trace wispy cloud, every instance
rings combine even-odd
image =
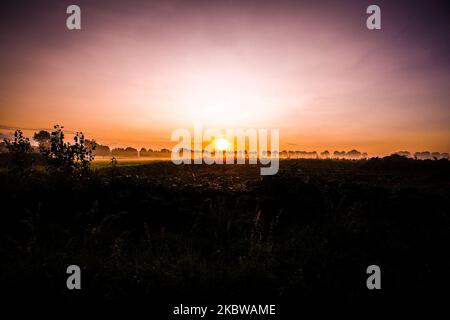
[[[19,127],[6,125],[0,124],[0,130],[6,130],[13,131],[17,130],[30,131],[41,131],[39,130],[52,131],[53,129],[54,128],[34,127]],[[70,134],[76,134],[77,131],[73,130],[68,130],[64,128],[64,132]]]

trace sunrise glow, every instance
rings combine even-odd
[[[22,128],[29,137],[38,129],[60,124],[70,131],[81,131],[110,147],[171,148],[170,134],[177,128],[192,128],[194,121],[201,121],[205,126],[219,128],[280,128],[280,149],[316,151],[359,149],[372,155],[387,154],[401,150],[450,152],[448,69],[447,43],[437,31],[443,22],[435,18],[430,25],[419,19],[414,20],[415,27],[411,27],[412,20],[404,7],[386,4],[382,30],[368,31],[365,25],[365,5],[357,2],[350,6],[331,3],[288,1],[209,2],[157,1],[143,2],[138,6],[129,6],[123,1],[110,1],[106,7],[102,2],[83,3],[83,28],[72,32],[65,27],[65,5],[57,3],[44,10],[39,5],[27,4],[27,10],[14,10],[2,21],[5,26],[2,40],[0,98],[1,135],[9,137],[16,128]]]
[[[226,151],[229,149],[230,143],[228,140],[222,137],[217,139],[214,142],[215,150],[220,151]]]

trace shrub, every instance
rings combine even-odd
[[[38,142],[39,146],[40,149],[45,148],[49,148],[50,134],[49,132],[44,130],[40,130],[39,132],[34,133],[33,139],[37,142]]]
[[[23,175],[27,175],[31,171],[32,165],[32,159],[31,155],[32,149],[30,142],[28,138],[24,136],[21,130],[16,130],[14,134],[14,140],[10,140],[4,139],[5,144],[7,149],[11,156],[11,167],[16,174]]]
[[[82,132],[76,132],[73,145],[64,141],[65,135],[64,137],[63,126],[55,125],[50,137],[50,144],[48,148],[41,148],[41,153],[45,160],[47,172],[55,174],[84,174],[88,172],[90,167],[90,162],[94,159],[93,150],[95,150],[96,144],[91,142],[89,146]]]

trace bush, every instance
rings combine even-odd
[[[13,141],[5,139],[4,140],[7,149],[11,156],[11,167],[14,173],[21,175],[26,175],[30,173],[32,166],[32,159],[31,155],[32,149],[29,139],[23,136],[22,130],[16,130],[14,134],[14,139]]]
[[[89,147],[86,141],[82,132],[77,132],[74,138],[74,143],[72,144],[64,141],[63,126],[55,125],[53,131],[50,136],[50,146],[47,148],[41,148],[41,153],[45,160],[47,172],[54,174],[84,174],[88,172],[90,167],[90,163],[94,158],[93,151],[96,147],[95,143],[90,143]]]

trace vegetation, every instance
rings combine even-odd
[[[61,127],[56,125],[50,134],[39,132],[33,137],[38,143],[45,170],[34,170],[31,143],[18,129],[13,140],[4,141],[10,157],[8,168],[0,171],[0,192],[5,213],[1,226],[1,251],[4,261],[0,268],[0,286],[13,296],[74,299],[74,293],[65,289],[65,268],[72,263],[82,266],[84,290],[77,297],[81,299],[182,299],[218,301],[225,298],[280,301],[286,299],[339,297],[347,299],[363,298],[375,294],[365,288],[366,268],[372,264],[380,265],[383,272],[383,296],[388,297],[406,297],[438,292],[449,278],[442,278],[450,269],[448,246],[450,242],[450,162],[444,157],[420,161],[403,151],[389,157],[355,161],[327,159],[282,160],[278,175],[260,177],[258,165],[174,165],[170,162],[139,163],[131,162],[123,167],[114,156],[103,165],[91,168],[96,142],[85,140],[83,133],[75,133],[73,144],[66,141]],[[358,157],[358,152],[352,149],[349,156]],[[330,157],[332,153],[325,151],[320,156]],[[154,151],[142,149],[143,154]]]
[[[44,130],[40,130],[40,131],[35,133],[33,137],[33,140],[37,141],[41,150],[44,149],[49,148],[51,136],[49,132]]]
[[[94,159],[93,152],[95,148],[95,143],[90,143],[89,148],[82,132],[77,132],[74,137],[74,142],[71,144],[64,141],[64,133],[61,126],[55,124],[54,129],[50,135],[49,147],[41,147],[40,151],[44,158],[46,170],[52,174],[84,174],[88,173],[90,162]]]
[[[8,151],[11,157],[11,171],[16,175],[22,176],[26,175],[30,172],[32,165],[32,158],[28,155],[32,152],[32,148],[29,139],[24,136],[21,130],[16,130],[14,134],[14,140],[10,140],[4,139],[5,144]]]
[[[169,162],[157,162],[146,165],[117,166],[117,161],[91,172],[88,179],[77,179],[75,175],[54,175],[52,171],[36,171],[25,180],[13,180],[8,172],[1,172],[0,192],[5,213],[1,227],[1,249],[3,260],[0,272],[0,286],[11,295],[65,299],[160,299],[209,300],[254,298],[258,301],[308,297],[313,298],[339,297],[347,299],[358,299],[376,294],[365,287],[367,265],[380,264],[383,274],[383,296],[397,298],[438,292],[448,279],[441,276],[449,271],[450,215],[449,161],[420,161],[398,157],[356,161],[332,160],[283,160],[277,176],[260,177],[257,165],[174,165]],[[75,148],[64,143],[59,127],[52,133],[51,166],[59,164],[71,172],[80,168],[77,161],[90,158],[71,155],[77,152],[84,153],[82,140],[75,140]],[[83,289],[78,294],[65,289],[65,268],[71,264],[81,265],[83,272]]]

